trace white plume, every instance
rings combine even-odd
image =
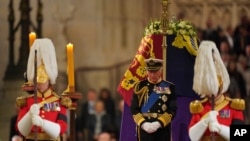
[[[54,46],[51,40],[47,38],[42,38],[40,39],[36,39],[33,44],[30,50],[28,61],[27,70],[27,75],[28,81],[33,83],[34,75],[34,70],[35,52],[36,49],[37,53],[37,67],[44,63],[45,68],[48,75],[50,79],[50,83],[53,84],[57,83],[56,82],[56,79],[58,75],[58,71],[57,64],[56,55]]]
[[[193,90],[202,97],[213,94],[213,95],[217,96],[219,89],[219,85],[218,76],[220,76],[222,80],[223,85],[221,90],[220,93],[224,93],[228,88],[230,82],[229,75],[225,66],[222,60],[219,52],[214,42],[210,41],[202,41],[199,47],[197,55],[195,62],[194,69]]]

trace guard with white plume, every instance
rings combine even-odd
[[[66,132],[67,128],[67,120],[66,111],[71,105],[71,99],[57,95],[52,87],[56,82],[58,74],[56,56],[55,49],[53,44],[51,40],[47,38],[43,38],[35,40],[30,50],[27,67],[27,80],[29,85],[34,85],[35,89],[33,94],[26,96],[22,96],[17,98],[17,104],[20,108],[18,115],[17,124],[17,128],[20,133],[24,137],[26,141],[60,141],[61,135]]]
[[[229,75],[225,66],[222,60],[219,52],[214,42],[210,41],[202,41],[199,47],[197,55],[195,62],[194,70],[193,89],[201,98],[201,99],[190,102],[190,112],[192,113],[192,117],[189,126],[189,136],[192,141],[205,141],[209,140],[216,141],[221,141],[230,140],[230,133],[229,126],[232,124],[244,124],[243,111],[245,107],[245,103],[243,99],[232,99],[228,97],[224,94],[227,92],[230,82]]]

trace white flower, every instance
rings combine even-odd
[[[185,35],[187,33],[186,30],[182,29],[180,29],[179,32],[183,35]]]
[[[169,21],[169,25],[168,30],[170,30],[170,29],[174,31],[175,32],[171,34],[179,34],[192,36],[196,36],[196,31],[192,24],[189,23],[189,22],[182,20],[180,20],[178,21],[173,18],[173,19]]]
[[[190,25],[185,25],[186,30],[187,29],[191,29],[193,27]]]
[[[192,24],[191,25],[188,21],[180,20],[178,21],[174,19],[176,18],[172,18],[172,19],[168,21],[167,33],[170,35],[175,34],[179,34],[191,36],[196,36],[196,31]],[[145,29],[144,33],[145,35],[156,34],[161,34],[162,32],[161,26],[161,22],[156,20],[151,22],[150,22],[148,26]]]
[[[178,25],[180,28],[184,28],[186,24],[185,21],[182,21],[178,23]]]
[[[174,33],[173,30],[169,29],[168,28],[167,33],[170,35]]]
[[[160,21],[154,21],[150,22],[150,23],[145,29],[144,34],[147,35],[154,34],[158,34],[162,33],[162,29],[160,27],[160,23],[161,25]]]

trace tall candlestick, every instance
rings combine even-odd
[[[67,61],[68,65],[67,64],[68,68],[67,69],[68,73],[68,86],[70,87],[74,87],[75,83],[74,85],[75,81],[74,83],[74,60],[73,56],[74,58],[73,53],[73,44],[69,43],[68,45],[67,43],[67,59],[68,63]]]
[[[29,46],[31,47],[33,43],[36,38],[36,33],[35,32],[31,32],[29,35]]]

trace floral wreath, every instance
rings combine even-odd
[[[177,20],[174,17],[168,21],[167,34],[170,35],[176,35],[175,39],[172,43],[172,45],[178,48],[186,48],[189,53],[196,56],[198,48],[198,44],[196,28],[189,22],[184,20]],[[153,20],[155,21],[151,21],[148,26],[145,27],[144,36],[146,36],[154,34],[162,34],[163,32],[161,28],[161,21],[157,20]]]
[[[196,36],[197,34],[196,30],[193,25],[189,22],[185,20],[175,20],[177,19],[173,17],[173,18],[168,21],[167,33],[170,35],[174,34],[176,35],[178,34],[192,36]],[[151,21],[148,26],[145,27],[144,35],[159,34],[161,34],[163,32],[161,28],[161,21],[157,20],[153,20],[155,21]]]

